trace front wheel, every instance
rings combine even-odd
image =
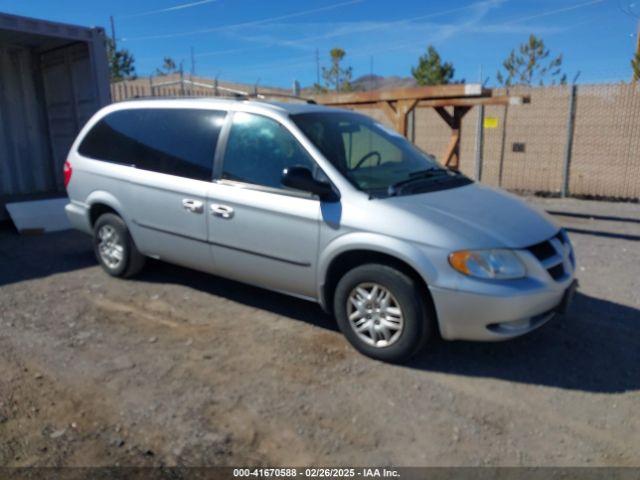
[[[389,266],[380,264],[367,264],[355,268],[344,275],[337,285],[334,297],[334,313],[341,331],[355,348],[365,355],[384,361],[399,362],[407,359],[419,351],[434,335],[434,317],[425,300],[426,292],[422,291],[413,279],[402,272]]]

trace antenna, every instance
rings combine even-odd
[[[317,47],[316,49],[315,55],[316,59],[316,72],[317,82],[318,88],[320,85],[320,68],[319,51]]]

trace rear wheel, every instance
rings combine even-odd
[[[344,275],[337,285],[334,297],[334,313],[340,329],[354,347],[364,354],[377,359],[394,362],[406,360],[422,348],[434,334],[434,319],[421,290],[414,280],[402,272],[389,266],[380,264],[367,264],[355,268]]]
[[[107,213],[100,216],[97,220],[94,226],[94,250],[97,260],[105,271],[110,275],[117,277],[129,277],[139,272],[145,264],[145,257],[140,253],[136,247],[125,223],[118,215],[111,213]]]

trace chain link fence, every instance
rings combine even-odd
[[[175,74],[147,77],[141,77],[134,80],[119,81],[111,84],[111,97],[114,102],[138,98],[163,97],[202,97],[211,96],[232,98],[249,94],[275,94],[290,93],[288,90],[256,86],[223,81],[219,81],[204,77],[198,77],[176,73]]]
[[[476,107],[463,119],[461,146],[461,171],[477,179],[478,172],[483,183],[516,191],[553,195],[563,194],[583,197],[631,200],[640,200],[640,84],[622,84],[613,84],[540,87],[517,87],[509,89],[509,95],[530,95],[531,103],[515,106],[487,106],[482,110]],[[415,121],[414,142],[423,149],[439,157],[446,148],[450,135],[449,129],[433,110],[425,108],[416,110]],[[482,142],[478,142],[478,122],[482,122]],[[496,89],[497,94],[507,94],[503,89]]]

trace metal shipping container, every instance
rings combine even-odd
[[[6,218],[5,203],[63,193],[62,168],[69,148],[78,131],[95,111],[110,102],[109,77],[104,29],[100,28],[87,28],[0,13],[0,219]]]

